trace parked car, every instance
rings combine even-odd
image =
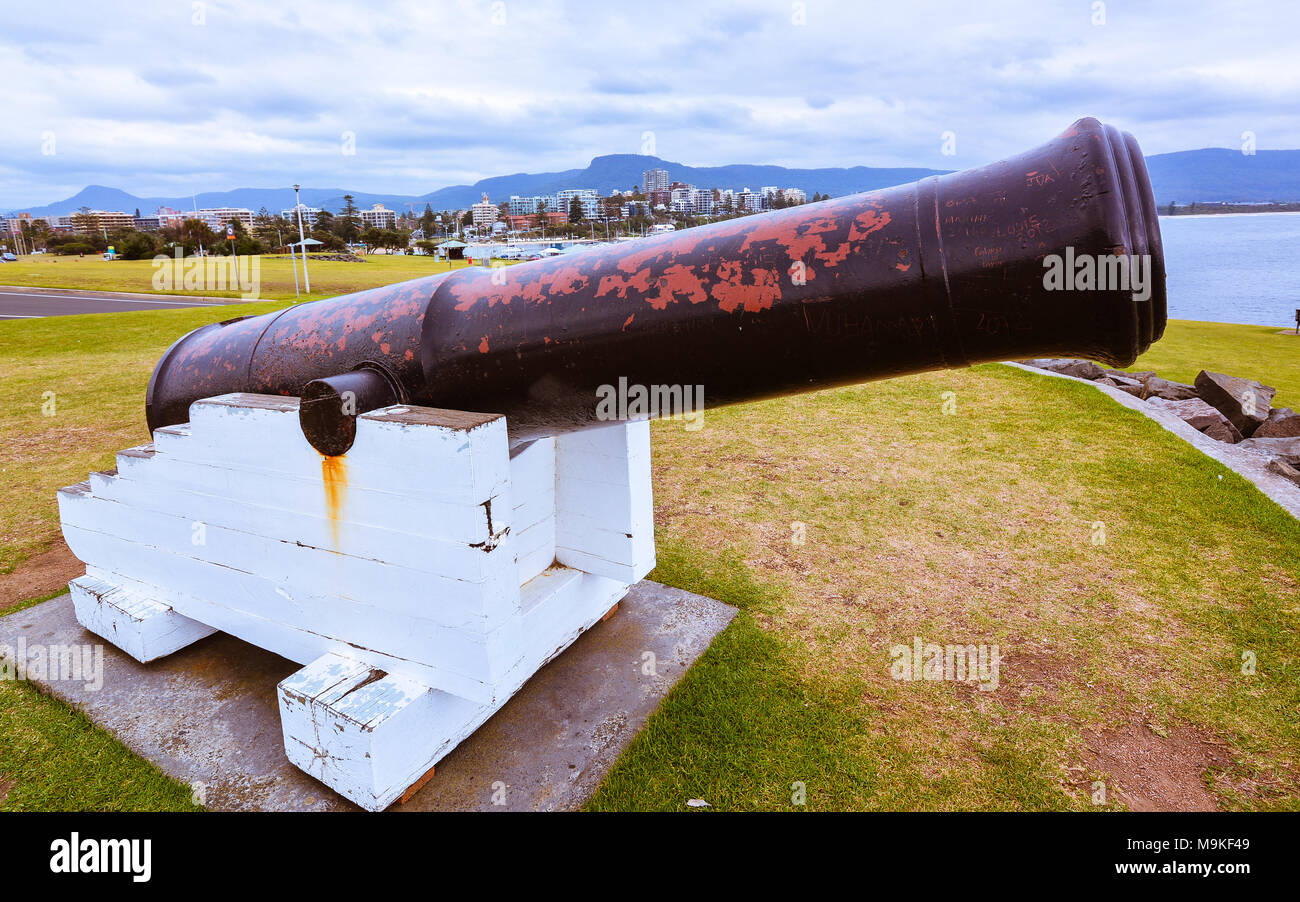
[[[6,252],[0,255],[0,260],[3,260],[5,262],[17,262],[18,257],[12,253]]]

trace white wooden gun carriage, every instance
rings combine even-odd
[[[153,444],[119,452],[115,469],[58,492],[64,536],[87,572],[70,583],[78,621],[143,663],[162,657],[219,630],[306,665],[278,685],[285,751],[294,764],[366,809],[381,810],[428,778],[435,763],[499,709],[537,670],[603,617],[655,566],[648,422],[629,422],[539,439],[511,448],[502,416],[407,406],[389,407],[358,416],[355,444],[345,456],[324,457],[308,444],[299,427],[298,398],[231,393],[194,402],[189,423],[155,429]]]

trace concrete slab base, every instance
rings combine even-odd
[[[589,629],[566,652],[540,670],[508,704],[438,764],[434,778],[405,803],[394,804],[389,810],[564,810],[580,807],[665,695],[735,614],[735,609],[714,600],[646,581],[634,585],[612,618]],[[78,680],[26,677],[79,709],[168,774],[193,785],[204,805],[215,810],[358,810],[356,806],[293,766],[285,755],[276,692],[277,683],[301,668],[298,664],[224,634],[214,634],[151,664],[139,663],[77,624],[70,596],[65,595],[0,619],[0,653],[17,657],[19,649],[102,646],[102,686],[81,673]]]

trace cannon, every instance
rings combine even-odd
[[[303,665],[276,686],[286,755],[293,764],[366,809],[379,810],[419,789],[442,758],[504,705],[538,669],[606,617],[655,566],[649,418],[679,411],[608,404],[611,386],[702,388],[705,405],[726,404],[979,362],[1051,354],[1131,364],[1165,329],[1164,267],[1155,208],[1142,157],[1132,137],[1086,118],[1035,151],[967,172],[506,268],[466,269],[203,327],[181,338],[162,356],[149,382],[145,411],[153,442],[118,453],[116,468],[58,492],[63,535],[87,571],[69,584],[77,620],[141,662],[156,660],[220,630]]]
[[[185,422],[193,401],[234,391],[300,396],[304,436],[324,455],[343,455],[354,441],[356,415],[397,403],[505,414],[513,442],[599,424],[601,385],[700,386],[713,406],[987,361],[1036,356],[1079,356],[1125,367],[1162,334],[1166,322],[1164,265],[1156,209],[1142,154],[1131,135],[1083,118],[1042,147],[990,165],[913,183],[505,268],[466,269],[203,327],[178,340],[156,365],[145,401],[149,429]],[[1046,285],[1044,260],[1054,254],[1075,261],[1140,261],[1148,266],[1143,298],[1123,284]]]

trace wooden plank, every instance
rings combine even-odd
[[[405,804],[434,777],[436,766],[431,766],[427,772],[414,783],[402,794],[398,800],[398,804]]]
[[[142,663],[162,658],[215,632],[213,628],[179,614],[166,604],[154,597],[127,589],[115,583],[89,576],[83,576],[70,581],[69,588],[78,622],[87,629],[103,638]]]

